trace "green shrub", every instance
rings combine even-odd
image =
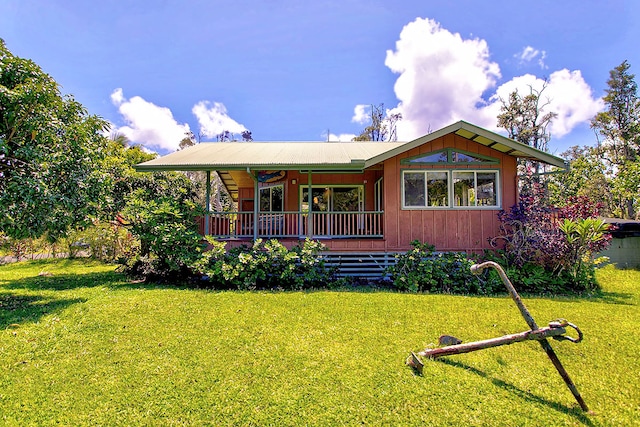
[[[459,294],[489,294],[499,290],[497,282],[473,275],[469,268],[476,262],[464,253],[454,252],[435,252],[435,246],[415,240],[411,244],[414,248],[396,257],[396,264],[386,269],[395,288],[406,291],[415,292],[429,292]]]
[[[178,200],[163,195],[155,200],[145,200],[134,192],[132,197],[123,211],[122,216],[128,223],[130,231],[140,242],[137,252],[132,254],[126,259],[122,261],[125,272],[131,276],[142,277],[149,281],[154,280],[185,279],[192,276],[192,271],[190,267],[198,258],[204,246],[197,228],[196,217],[201,213],[201,209],[188,199]]]
[[[299,289],[323,286],[330,280],[333,275],[332,271],[326,269],[320,253],[326,247],[321,243],[307,239],[289,250],[285,246],[275,239],[267,240],[258,239],[249,247],[245,245],[226,251],[226,243],[217,241],[208,236],[206,238],[210,246],[193,265],[193,269],[203,275],[213,286],[243,289]]]

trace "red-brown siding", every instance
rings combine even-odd
[[[411,241],[417,240],[435,245],[437,250],[450,251],[470,251],[477,252],[490,247],[489,240],[498,234],[499,226],[497,215],[499,208],[507,208],[516,203],[516,159],[512,157],[454,134],[450,134],[384,162],[385,196],[385,231],[386,249],[390,251],[403,251],[409,249]],[[423,166],[401,165],[401,160],[407,158],[439,150],[446,148],[454,148],[499,159],[500,164],[486,167],[488,169],[500,169],[501,195],[501,207],[493,209],[403,209],[401,203],[401,171],[408,169],[442,169],[442,166]],[[455,169],[479,169],[477,165],[471,166],[456,166]]]

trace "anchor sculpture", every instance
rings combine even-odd
[[[588,408],[577,388],[567,373],[547,339],[552,338],[556,340],[566,340],[577,344],[583,339],[583,335],[579,328],[563,319],[550,322],[547,326],[539,328],[518,294],[513,285],[500,265],[494,262],[485,262],[471,266],[471,270],[474,274],[478,274],[486,268],[493,267],[498,273],[527,324],[531,328],[528,331],[476,342],[464,343],[452,336],[444,335],[440,337],[440,343],[446,346],[439,348],[429,348],[417,353],[411,352],[406,364],[422,374],[424,364],[419,357],[434,358],[465,353],[514,343],[529,340],[534,340],[538,341],[572,393],[582,410],[586,412]],[[567,327],[573,328],[579,336],[575,338],[566,335]]]

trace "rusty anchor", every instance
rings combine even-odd
[[[422,374],[424,364],[419,357],[430,358],[434,359],[440,357],[471,352],[484,349],[530,340],[538,341],[580,406],[583,411],[589,411],[587,406],[575,385],[564,368],[550,344],[547,338],[552,338],[560,341],[565,340],[575,343],[582,341],[583,335],[579,328],[563,319],[550,322],[547,326],[539,328],[518,294],[513,285],[500,265],[491,261],[471,266],[471,271],[476,274],[489,267],[495,268],[530,329],[524,332],[507,335],[501,337],[474,342],[464,343],[452,336],[444,335],[440,337],[440,343],[446,346],[438,348],[429,348],[417,353],[411,352],[406,364]],[[568,327],[574,329],[577,334],[577,338],[566,335]]]

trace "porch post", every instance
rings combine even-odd
[[[306,237],[311,238],[313,234],[312,231],[312,227],[313,223],[312,218],[313,199],[312,194],[312,171],[308,169],[308,207],[307,226],[307,230]]]
[[[204,223],[204,236],[209,235],[210,227],[210,205],[211,175],[211,171],[207,169],[206,174],[206,192],[205,203],[206,203]]]
[[[258,228],[259,220],[258,222],[259,208],[259,201],[260,203],[259,196],[260,196],[257,176],[251,173],[254,183],[254,213],[253,236],[253,241],[257,240],[258,236]]]

